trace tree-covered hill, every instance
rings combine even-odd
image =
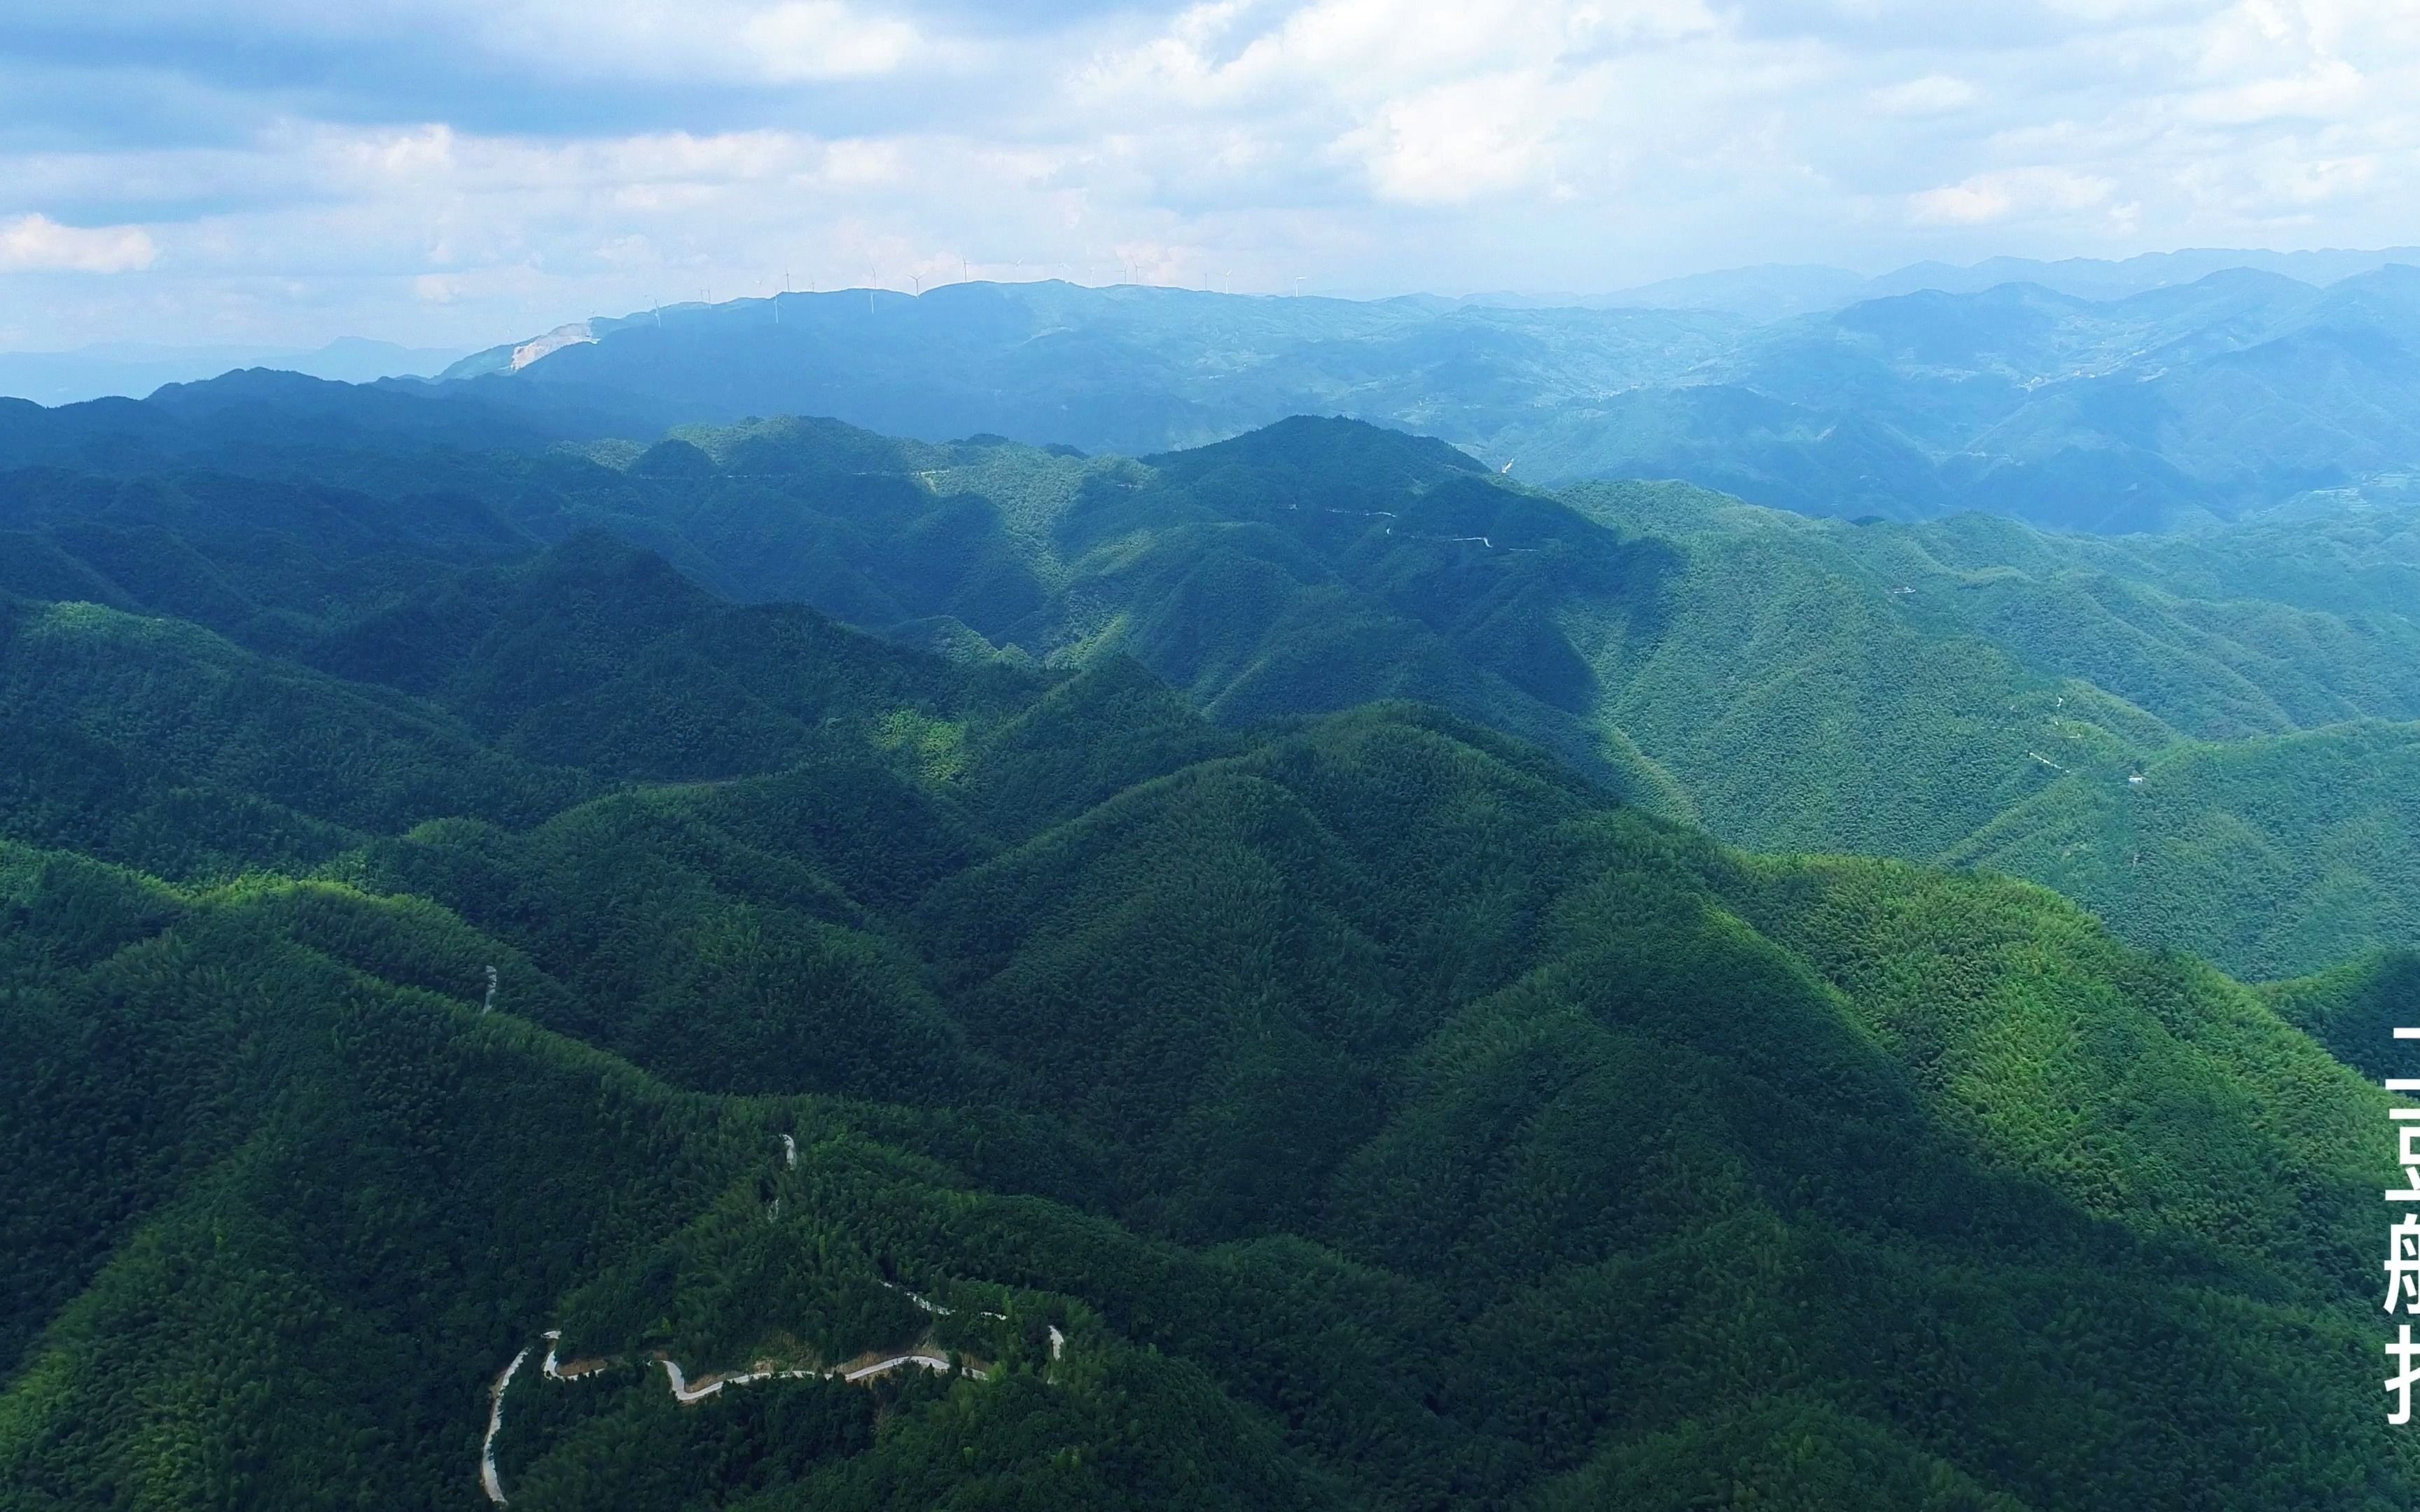
[[[783,682],[818,633],[788,602],[1016,679],[1125,656],[1231,727],[1400,698],[1431,702],[1545,748],[1626,800],[1756,849],[1855,852],[1991,865],[2071,891],[2140,944],[2190,948],[2247,977],[2313,972],[2365,949],[2408,944],[2419,903],[2394,778],[2321,771],[2359,722],[2420,720],[2420,532],[2413,511],[2343,499],[2194,534],[2093,539],[1973,514],[1919,523],[1819,521],[1672,484],[1588,485],[1552,496],[1515,484],[1443,443],[1343,421],[1298,418],[1214,445],[1137,460],[1034,450],[986,438],[933,445],[796,418],[546,452],[334,448],[284,452],[260,473],[189,465],[126,477],[46,468],[0,475],[0,591],[193,620],[250,651],[401,692],[533,760],[626,778],[727,777],[752,749],[808,749],[823,695]],[[2180,878],[2257,853],[2258,888],[2168,884],[2159,840],[2134,863],[2136,820],[2174,835]],[[2215,762],[2242,775],[2223,785],[2173,779]]]
[[[473,393],[416,383],[349,384],[254,368],[205,381],[165,385],[142,401],[110,397],[48,409],[22,400],[0,398],[0,455],[9,466],[55,465],[111,473],[156,466],[172,459],[259,465],[297,452],[365,451],[442,446],[481,450],[540,448],[563,437],[588,437],[659,429],[648,408],[613,394],[594,395],[570,387],[526,393],[489,391]]]
[[[2382,944],[2420,938],[2420,724],[2359,723],[2222,745],[2193,743],[2171,749],[2116,782],[2104,771],[2070,775],[1998,818],[1959,847],[1951,857],[2036,878],[2082,903],[2130,937],[2204,954],[2224,954],[2253,977],[2284,977],[2321,963],[2348,960]],[[2226,898],[2225,923],[2201,899]]]
[[[0,819],[0,1506],[483,1506],[483,1443],[513,1505],[657,1507],[1781,1505],[1936,1508],[2402,1506],[2420,1463],[2378,1411],[2375,1264],[2383,1096],[2319,1042],[2397,989],[2394,964],[2262,995],[2180,956],[2138,953],[2040,887],[1879,860],[1756,858],[1637,809],[1539,748],[1414,703],[1222,727],[1120,656],[1064,670],[900,648],[788,608],[735,606],[604,538],[573,532],[506,562],[370,552],[387,577],[355,579],[342,549],[297,564],[291,651],[126,609],[21,600],[1,652],[16,739],[65,764],[92,748],[159,756],[169,791],[240,791],[322,769],[315,720],[355,719],[344,776],[402,775],[349,805],[302,775],[256,796],[321,825],[314,849],[162,805],[88,829],[50,824],[30,783]],[[1301,426],[1239,451],[1152,469],[1081,466],[1069,507],[997,524],[1041,585],[1184,506],[1202,537],[1253,532],[1269,560],[1456,577],[1429,543],[1328,536],[1324,492],[1215,508],[1216,490],[1373,438]],[[1416,494],[1362,461],[1401,532],[1501,535],[1580,581],[1627,570],[1626,540],[1440,459]],[[192,750],[157,737],[190,707],[147,702],[199,678],[220,716]]]
[[[2414,1003],[2420,1003],[2420,951],[2381,952],[2310,978],[2273,985],[2267,991],[2279,1014],[2320,1041],[2348,1064],[2382,1078],[2403,1075],[2391,1030],[2411,1016]]]

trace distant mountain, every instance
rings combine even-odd
[[[1736,315],[1758,322],[1830,309],[1855,301],[1871,283],[1864,274],[1824,266],[1774,264],[1685,275],[1606,293],[1544,293],[1492,291],[1472,294],[1453,303],[1473,307],[1531,310],[1553,309],[1657,309],[1702,311]]]
[[[2034,285],[2086,301],[2103,301],[2195,283],[2215,274],[2241,271],[2262,272],[2314,285],[2324,285],[2397,264],[2420,265],[2420,246],[2372,251],[2327,250],[2280,253],[2255,249],[2198,249],[2143,255],[2121,260],[2077,258],[2052,261],[2003,256],[1963,265],[1927,260],[1872,277],[1820,265],[1763,265],[1683,276],[1600,296],[1513,299],[1508,296],[1486,296],[1487,301],[1536,307],[1629,307],[1714,310],[1766,319],[1840,309],[1860,301],[1922,292],[1978,293],[2009,284]]]
[[[1671,382],[1730,347],[1743,328],[1735,317],[1672,312],[1504,311],[1413,299],[1380,301],[1241,297],[1162,288],[1090,289],[1054,283],[946,285],[920,297],[864,290],[669,308],[481,352],[448,370],[448,378],[516,391],[565,389],[641,400],[663,424],[785,414],[829,415],[887,433],[939,440],[977,434],[1136,455],[1218,440],[1300,412],[1527,412],[1543,386],[1556,393],[1590,392],[1613,370]],[[1460,428],[1429,426],[1462,440]]]
[[[1927,290],[1954,293],[1978,292],[2006,283],[2033,284],[2085,300],[2104,301],[2195,283],[2214,274],[2241,270],[2270,273],[2313,285],[2327,285],[2398,264],[2420,265],[2420,247],[2399,247],[2376,251],[2321,250],[2288,252],[2204,249],[2142,255],[2122,260],[2078,258],[2052,261],[2001,256],[1964,266],[1922,262],[1874,278],[1856,292],[1859,298],[1878,298]]]
[[[643,406],[616,393],[591,394],[567,387],[501,389],[397,381],[358,386],[268,369],[247,369],[195,383],[166,385],[141,401],[112,397],[47,409],[23,400],[0,399],[0,467],[65,466],[116,474],[203,462],[255,470],[281,464],[325,466],[328,452],[376,453],[439,446],[482,450],[537,450],[564,440],[588,440],[651,429]]]
[[[1598,307],[1627,307],[1718,311],[1759,320],[1771,320],[1838,307],[1854,301],[1871,289],[1869,281],[1858,273],[1826,266],[1773,264],[1682,276],[1600,296],[1586,302]]]
[[[1809,288],[1833,279],[1829,270],[1765,270],[1669,294],[1705,308],[1515,308],[1502,302],[1254,298],[1153,288],[1084,289],[1063,284],[948,285],[918,298],[866,290],[672,308],[572,327],[465,359],[439,388],[482,387],[512,405],[622,409],[659,426],[803,412],[934,441],[977,434],[1134,455],[1214,441],[1302,412],[1341,414],[1437,435],[1523,479],[1550,485],[1590,478],[1672,477],[1811,515],[1922,519],[1976,508],[2057,528],[2124,533],[2232,519],[2316,490],[2370,486],[2420,470],[2420,270],[2391,263],[2319,288],[2278,272],[2239,267],[2102,301],[2021,282],[1968,292],[1916,291],[1767,321],[1718,310],[1723,287]],[[2105,278],[2149,285],[2199,266],[2183,254]],[[2316,272],[2332,267],[2315,253],[2269,260]]]
[[[356,337],[344,337],[314,349],[255,347],[183,347],[116,344],[62,352],[0,353],[0,394],[54,406],[112,396],[142,397],[167,384],[194,382],[239,369],[269,368],[349,383],[365,383],[391,377],[432,377],[461,357],[460,350],[415,348]]]

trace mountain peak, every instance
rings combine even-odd
[[[1488,467],[1446,441],[1345,416],[1295,415],[1223,441],[1186,451],[1146,457],[1146,463],[1189,475],[1239,462],[1261,466],[1284,465],[1310,471],[1344,472],[1374,486],[1388,486],[1427,481],[1444,475],[1491,472]]]

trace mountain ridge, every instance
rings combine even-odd
[[[159,1501],[476,1505],[484,1454],[521,1505],[909,1507],[969,1495],[1079,1506],[1531,1504],[1620,1493],[1676,1509],[1744,1455],[1814,1430],[1837,1451],[1762,1463],[1761,1483],[1815,1504],[2081,1508],[2107,1502],[2390,1505],[2420,1470],[2370,1412],[2378,1092],[2285,1020],[2350,1027],[2384,977],[2355,972],[2263,995],[2183,958],[2133,951],[2043,888],[1868,859],[1748,856],[1622,804],[1543,752],[1450,714],[1392,702],[1222,732],[1123,661],[1059,671],[932,656],[838,628],[774,658],[773,698],[804,674],[829,690],[810,745],[743,738],[731,776],[630,781],[633,731],[693,731],[691,671],[649,648],[750,611],[668,578],[662,559],[575,532],[513,579],[431,554],[410,570],[430,602],[503,598],[494,625],[407,616],[383,633],[423,695],[342,685],[442,727],[456,704],[491,759],[532,773],[510,716],[559,710],[586,781],[501,821],[454,812],[442,793],[371,814],[316,858],[258,848],[173,883],[54,847],[0,839],[3,1257],[40,1280],[0,1288],[0,1505],[36,1507],[140,1489]],[[533,681],[512,625],[563,625],[653,583],[632,635],[566,652]],[[209,641],[100,618],[92,687],[150,640]],[[700,1380],[773,1373],[683,1406],[653,1377],[659,1359]],[[837,1363],[919,1351],[945,1367],[826,1380]],[[528,1364],[550,1337],[588,1372],[567,1381]],[[245,652],[246,679],[332,677]],[[153,849],[174,854],[193,821],[161,815]],[[278,723],[241,740],[285,752]]]
[[[0,591],[192,618],[247,648],[427,696],[453,674],[380,659],[388,643],[469,648],[524,580],[510,564],[590,533],[662,556],[679,576],[740,603],[804,602],[845,623],[1012,675],[1128,656],[1231,727],[1408,697],[1542,745],[1631,802],[1759,849],[1849,851],[2007,867],[2079,890],[2139,943],[2189,945],[2247,976],[2293,976],[2401,939],[2408,892],[2387,792],[2335,832],[2258,823],[2236,835],[2278,889],[2257,909],[2191,888],[2180,913],[2124,903],[2136,892],[2059,853],[2131,857],[2118,816],[2144,810],[2133,779],[2272,742],[2260,812],[2317,812],[2347,722],[2420,720],[2420,633],[2404,589],[2420,576],[2409,509],[2349,507],[2193,534],[2110,540],[2053,534],[1980,514],[1915,524],[1811,520],[1671,484],[1592,485],[1549,496],[1431,440],[1308,417],[1209,448],[1143,461],[1047,452],[998,441],[897,441],[822,420],[685,430],[649,449],[620,441],[503,453],[278,453],[274,481],[210,470],[109,480],[54,471],[0,474]],[[649,654],[690,668],[682,748],[627,725],[613,739],[655,764],[626,775],[722,776],[710,752],[809,738],[739,634],[703,631]],[[2298,944],[2261,944],[2267,916],[2300,917],[2362,845],[2384,893]],[[531,742],[575,739],[574,709],[463,702],[457,717],[514,720]],[[278,601],[299,539],[311,540],[314,616]],[[437,596],[394,586],[404,564],[480,570]],[[2176,837],[2251,811],[2203,787]],[[590,607],[566,645],[615,643],[615,611]],[[537,627],[523,627],[532,670],[561,661]],[[783,644],[808,644],[767,612],[749,622]]]
[[[1923,518],[1976,507],[2047,524],[2119,533],[2226,520],[2309,491],[2399,475],[2420,460],[2420,437],[2390,420],[2412,390],[2420,318],[2395,264],[2381,264],[2319,287],[2240,268],[2097,300],[2025,284],[1888,294],[1762,322],[1706,311],[1344,301],[1043,284],[945,285],[921,297],[864,291],[687,306],[587,324],[585,338],[505,372],[519,347],[458,364],[451,378],[535,392],[558,384],[652,406],[659,424],[730,424],[751,415],[810,411],[932,441],[978,432],[1141,456],[1207,443],[1302,412],[1337,413],[1443,435],[1493,466],[1549,484],[1617,476],[1677,477],[1809,514]]]

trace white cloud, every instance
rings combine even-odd
[[[2118,186],[2108,178],[2060,168],[2034,167],[1974,176],[1960,183],[1911,194],[1910,206],[1918,221],[1978,225],[2005,220],[2012,216],[2087,210],[2109,205]]]
[[[2243,82],[2186,96],[2181,112],[2190,119],[2226,125],[2249,125],[2292,117],[2309,120],[2339,119],[2356,115],[2365,104],[2369,84],[2356,68],[2341,58],[2323,58],[2296,73],[2251,77]]]
[[[84,227],[64,225],[38,212],[0,224],[0,272],[61,271],[85,273],[121,273],[149,268],[158,253],[150,234],[138,226]]]
[[[1936,116],[1955,111],[1971,104],[1977,98],[1976,86],[1962,79],[1942,74],[1933,74],[1874,89],[1868,96],[1874,109],[1887,116],[1916,117]]]
[[[287,323],[243,335],[302,340],[353,328],[420,341],[497,339],[669,298],[759,290],[791,265],[800,286],[883,277],[1149,275],[1223,287],[1441,288],[1603,289],[1708,266],[1786,259],[1880,268],[1926,256],[2117,255],[2175,244],[2379,244],[2412,239],[2408,207],[2420,193],[2420,7],[2410,0],[2055,0],[1983,8],[1903,0],[1238,0],[1033,20],[861,0],[132,0],[103,8],[23,0],[52,25],[141,36],[174,18],[224,38],[228,66],[182,65],[180,101],[222,100],[227,125],[204,139],[124,146],[124,132],[22,131],[0,161],[0,266],[151,268],[141,279],[62,281],[30,304],[76,336],[168,332],[178,320]],[[284,46],[299,60],[279,87],[257,82]],[[328,98],[330,77],[387,92]]]
[[[779,0],[771,5],[742,0],[623,0],[620,4],[567,3],[564,0],[507,0],[479,23],[473,35],[483,49],[549,73],[636,80],[731,80],[783,84],[883,75],[898,70],[926,50],[925,40],[914,24],[899,18],[869,13],[838,0]]]
[[[922,40],[915,27],[894,20],[860,18],[835,0],[793,0],[750,16],[739,35],[765,77],[777,82],[877,75],[896,70],[916,53]]]
[[[1365,166],[1376,193],[1383,198],[1421,205],[1453,205],[1538,182],[1550,166],[1546,137],[1568,108],[1546,80],[1524,71],[1457,81],[1382,104],[1370,121],[1340,137],[1338,148]]]

